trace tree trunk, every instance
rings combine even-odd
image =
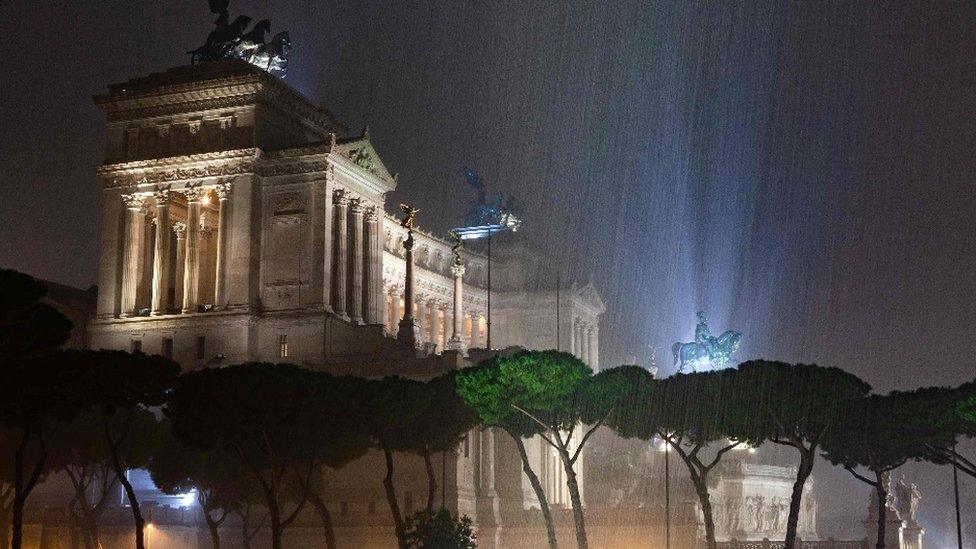
[[[241,532],[242,536],[242,545],[243,549],[251,549],[251,543],[250,545],[251,537],[247,520],[242,520]]]
[[[715,539],[715,531],[713,511],[710,501],[710,497],[707,486],[707,473],[701,474],[692,474],[692,480],[702,508],[705,530],[706,540],[706,544],[709,549],[714,549],[717,547]]]
[[[47,457],[42,440],[40,454],[29,478],[25,481],[23,473],[24,461],[24,454],[30,439],[30,431],[25,427],[20,444],[15,451],[14,462],[14,477],[15,475],[13,510],[13,527],[11,547],[15,549],[21,549],[23,542],[23,513],[26,500],[36,483],[42,470]]]
[[[587,549],[588,545],[585,528],[585,518],[583,512],[581,499],[576,474],[567,448],[559,447],[558,453],[563,463],[565,472],[567,476],[567,486],[569,490],[572,504],[578,549]]]
[[[272,545],[273,549],[283,549],[282,540],[282,532],[280,510],[278,507],[276,498],[270,494],[266,494],[266,499],[271,526]]]
[[[212,545],[214,549],[220,549],[219,524],[213,520],[208,510],[204,510],[203,514],[210,534]]]
[[[14,489],[12,485],[7,484],[5,489],[4,484],[0,481],[0,549],[9,549],[10,525],[10,513],[12,509],[12,500]]]
[[[805,484],[812,471],[815,456],[813,446],[809,451],[801,444],[796,446],[800,453],[800,461],[795,481],[793,485],[785,539],[784,549],[794,549],[796,545],[796,533],[801,505],[803,490]]]
[[[389,506],[394,520],[397,540],[399,549],[407,549],[404,537],[404,522],[396,495],[393,477],[394,473],[394,465],[392,453],[388,445],[381,441],[386,463],[386,473],[383,482],[387,500]]]
[[[884,473],[876,473],[876,491],[878,507],[878,515],[876,548],[881,549],[885,549],[886,525],[886,510],[887,492],[884,480]]]
[[[529,479],[531,485],[539,501],[541,510],[544,518],[547,531],[548,540],[550,549],[557,549],[557,542],[553,520],[547,498],[541,483],[531,467],[523,441],[518,435],[509,432],[510,436],[514,439],[521,459],[524,472]]]
[[[0,513],[0,549],[9,549],[10,524],[6,510]]]
[[[127,478],[119,460],[116,449],[112,448],[112,456],[119,482],[123,485],[125,493],[130,505],[135,527],[135,539],[136,549],[145,549],[144,531],[145,527],[145,521],[141,513],[140,507],[131,484]]]
[[[336,549],[337,545],[330,512],[322,498],[316,493],[310,491],[308,497],[314,508],[320,517],[323,526],[326,545],[328,549]]]
[[[432,514],[438,485],[436,479],[436,473],[433,466],[430,452],[428,447],[425,446],[422,453],[425,464],[428,481],[428,490],[426,510],[428,514]]]

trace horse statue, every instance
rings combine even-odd
[[[265,19],[257,23],[248,32],[247,28],[252,21],[250,17],[243,15],[236,17],[231,23],[228,8],[229,0],[209,0],[210,11],[219,16],[214,22],[214,28],[208,35],[204,45],[187,53],[191,55],[191,64],[235,58],[243,60],[276,75],[283,77],[287,66],[287,57],[292,46],[287,32],[278,32],[269,43],[265,43],[265,36],[270,32],[271,24],[269,20]]]
[[[704,313],[698,312],[699,323],[696,327],[695,341],[686,343],[677,342],[672,346],[674,362],[678,367],[678,372],[691,371],[701,371],[720,368],[726,364],[737,350],[741,342],[742,334],[733,330],[728,330],[717,337],[711,336]]]
[[[272,74],[276,74],[284,78],[288,63],[288,54],[291,49],[291,44],[288,31],[276,33],[269,43],[261,45],[248,60],[252,64],[259,67]]]

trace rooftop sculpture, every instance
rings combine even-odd
[[[269,19],[261,20],[247,31],[252,19],[245,15],[239,15],[231,22],[228,8],[229,0],[208,0],[210,11],[219,16],[214,22],[215,28],[209,34],[205,42],[201,47],[188,52],[191,56],[191,64],[227,59],[241,59],[277,76],[284,77],[288,62],[287,58],[291,48],[291,44],[288,32],[280,32],[274,35],[269,43],[264,40],[271,27]]]

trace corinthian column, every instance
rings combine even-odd
[[[126,222],[124,242],[122,287],[121,302],[120,308],[122,317],[131,317],[135,315],[140,278],[140,262],[143,258],[144,224],[144,198],[136,193],[122,196],[126,207]]]
[[[592,327],[588,333],[588,344],[589,358],[588,363],[594,371],[599,370],[599,358],[598,337],[599,327]]]
[[[474,348],[481,348],[481,334],[479,317],[478,313],[472,313],[470,317],[471,319],[471,339],[470,346]]]
[[[447,345],[448,349],[457,351],[462,354],[466,354],[466,347],[463,335],[463,276],[466,268],[461,264],[456,264],[452,266],[452,273],[454,276],[454,285],[452,334]]]
[[[414,320],[420,335],[420,341],[427,340],[427,321],[426,298],[422,297],[416,301],[416,314]]]
[[[396,333],[399,322],[402,316],[402,312],[400,300],[401,300],[401,293],[398,287],[394,286],[390,290],[390,303],[391,307],[390,329],[391,333]]]
[[[376,206],[369,206],[365,212],[366,234],[366,270],[364,296],[365,322],[372,324],[378,324],[382,322],[382,280],[381,263],[382,259],[380,221]]]
[[[347,211],[349,203],[348,193],[343,189],[337,189],[334,194],[333,201],[335,208],[335,259],[334,264],[335,268],[333,280],[335,284],[334,303],[334,310],[341,318],[348,319],[346,301],[348,265],[348,240]]]
[[[152,297],[152,316],[165,315],[167,306],[167,296],[169,285],[169,266],[170,244],[169,200],[168,191],[158,191],[154,196],[156,205],[156,226]]]
[[[198,291],[200,252],[200,218],[201,200],[206,191],[200,187],[184,188],[187,204],[186,242],[183,295],[182,313],[189,313],[196,312],[198,307]]]
[[[185,275],[185,258],[186,246],[185,242],[186,230],[186,224],[183,222],[176,222],[173,226],[173,230],[176,236],[176,260],[174,278],[174,307],[178,309],[182,309],[183,297],[184,293],[183,286]]]
[[[226,262],[228,230],[230,199],[231,183],[224,183],[217,186],[216,191],[219,200],[215,278],[215,288],[214,307],[222,310],[226,305],[227,298],[226,289]]]
[[[350,320],[358,324],[363,322],[363,292],[364,240],[363,236],[364,206],[361,199],[357,198],[350,201],[350,210],[352,225],[352,262],[350,292],[351,296],[349,310]]]
[[[589,365],[589,342],[588,335],[589,327],[585,324],[580,324],[580,342],[581,342],[579,358],[585,363]]]

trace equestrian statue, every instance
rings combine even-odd
[[[687,343],[677,342],[673,345],[674,364],[678,366],[678,372],[695,371],[702,371],[719,369],[729,362],[732,356],[738,349],[742,336],[738,331],[728,330],[717,337],[712,336],[707,324],[706,314],[700,310],[697,315],[699,321],[695,331],[695,341]]]

